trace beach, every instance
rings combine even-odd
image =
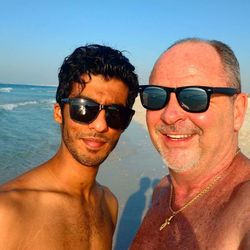
[[[243,125],[240,131],[239,140],[239,145],[243,153],[247,155],[250,159],[250,97],[248,97],[248,108],[246,114],[245,120]]]
[[[134,107],[136,111],[135,115],[129,127],[124,132],[121,137],[117,146],[104,163],[100,166],[97,178],[98,182],[108,187],[116,196],[119,202],[119,212],[118,221],[114,237],[114,249],[119,250],[127,250],[129,245],[135,234],[147,209],[150,205],[152,192],[155,185],[163,176],[167,174],[167,170],[158,153],[152,145],[147,130],[145,120],[145,111],[137,97]],[[60,141],[60,129],[53,119],[53,105],[55,101],[55,88],[49,87],[17,85],[0,85],[0,115],[2,119],[0,130],[0,183],[3,183],[12,178],[38,165],[47,160],[54,155],[58,148]],[[250,107],[248,107],[246,118],[240,133],[240,147],[243,153],[250,157]]]

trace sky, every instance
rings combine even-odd
[[[240,63],[243,90],[250,92],[250,0],[244,0],[132,0],[93,0],[89,1],[81,0],[10,0],[6,1],[0,0],[1,11],[0,18],[0,83],[16,83],[46,85],[58,85],[57,77],[59,69],[65,57],[72,53],[74,49],[87,43],[98,43],[110,46],[124,51],[130,62],[136,66],[136,71],[139,76],[140,84],[147,84],[149,75],[155,61],[164,50],[177,40],[188,37],[196,37],[220,40],[229,45],[235,53]]]

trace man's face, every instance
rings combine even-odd
[[[96,119],[89,124],[84,124],[73,121],[70,117],[69,110],[69,104],[65,104],[63,111],[62,134],[63,143],[69,152],[74,158],[77,161],[86,166],[99,166],[106,158],[116,145],[121,134],[122,130],[113,129],[108,126],[105,119],[105,110],[101,110]],[[69,97],[86,97],[91,99],[98,103],[105,105],[113,104],[117,104],[125,106],[128,95],[128,88],[122,81],[115,79],[106,80],[100,75],[95,76],[91,74],[91,81],[88,76],[81,77],[87,82],[83,90],[81,88],[78,84],[74,84],[73,89]]]
[[[209,108],[206,112],[200,113],[190,113],[183,110],[178,104],[175,93],[171,93],[170,101],[163,109],[156,111],[147,111],[147,123],[151,138],[155,146],[162,156],[168,167],[175,172],[184,172],[199,167],[198,171],[202,171],[203,168],[208,168],[219,163],[227,153],[235,147],[237,142],[234,121],[234,106],[233,97],[222,95],[212,95]],[[174,47],[162,56],[157,62],[151,75],[150,83],[174,88],[184,86],[200,86],[227,87],[226,79],[219,57],[213,48],[203,43],[192,43],[188,42]]]

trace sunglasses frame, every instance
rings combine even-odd
[[[184,110],[191,113],[201,113],[207,111],[209,107],[210,103],[210,99],[212,94],[221,94],[231,96],[235,95],[240,93],[240,91],[235,88],[225,87],[218,87],[198,86],[185,86],[181,87],[173,88],[157,85],[140,85],[139,88],[140,97],[141,103],[144,108],[148,110],[159,110],[165,107],[168,103],[170,99],[170,94],[175,92],[177,100],[179,104],[182,108]],[[207,98],[207,105],[201,110],[195,111],[189,110],[186,106],[181,100],[179,95],[181,91],[190,88],[196,88],[201,89],[206,92]],[[148,106],[144,104],[143,94],[144,90],[149,88],[158,88],[164,90],[166,94],[166,99],[163,104],[159,107],[153,108],[155,107],[148,107]]]
[[[61,99],[61,103],[68,103],[70,106],[70,115],[71,119],[79,123],[85,124],[89,124],[93,122],[98,116],[101,110],[105,110],[105,120],[108,126],[114,129],[118,129],[125,130],[129,125],[135,112],[133,109],[117,104],[104,105],[97,102],[89,98],[83,97],[74,97],[70,98],[65,98]],[[91,120],[84,122],[86,121],[81,121],[74,118],[72,105],[74,105],[85,106],[85,102],[86,103],[89,102],[96,105],[96,107],[99,107],[97,114]],[[108,117],[110,108],[116,109],[119,113],[123,113],[125,117],[126,115],[126,122],[125,120],[123,125],[121,122],[119,127],[110,126],[109,117]]]

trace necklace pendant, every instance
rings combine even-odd
[[[175,215],[174,214],[170,216],[167,220],[167,224],[169,225],[172,219]]]
[[[159,230],[161,230],[159,231],[163,230],[168,224],[169,226],[172,219],[175,215],[174,213],[173,216],[172,214],[169,218],[168,217],[162,225],[161,225]]]
[[[164,229],[168,224],[166,220],[160,227],[159,229],[160,231]]]

